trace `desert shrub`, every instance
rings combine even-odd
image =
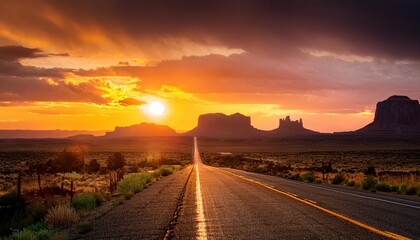
[[[96,159],[92,159],[89,163],[87,167],[88,167],[88,171],[92,173],[95,173],[99,171],[101,167],[97,160]]]
[[[167,176],[173,173],[173,169],[169,167],[165,166],[161,166],[158,171],[159,171],[160,175],[163,176]]]
[[[87,222],[83,222],[77,225],[79,235],[80,234],[84,234],[88,232],[92,231],[93,227],[91,223]]]
[[[152,178],[152,174],[148,173],[137,173],[135,174],[127,175],[125,178],[118,182],[117,187],[118,192],[124,195],[129,194],[131,191],[133,194],[143,190],[146,185],[146,184],[150,182]]]
[[[308,172],[302,175],[302,181],[305,182],[311,183],[315,181],[315,177],[313,173],[312,172]]]
[[[48,212],[48,208],[47,204],[44,203],[46,202],[38,201],[33,201],[29,204],[28,209],[30,214],[35,222],[38,221],[42,220],[47,213]]]
[[[167,176],[171,174],[176,171],[177,171],[182,167],[179,165],[163,165],[158,169],[159,175],[163,176]]]
[[[71,203],[74,208],[78,210],[90,210],[101,204],[101,203],[105,201],[104,197],[99,193],[95,192],[88,192],[84,193],[81,193],[75,196],[75,197]]]
[[[387,183],[383,183],[381,182],[377,184],[376,185],[375,187],[377,191],[388,192],[392,191],[391,190],[391,188]]]
[[[407,187],[405,190],[405,194],[410,195],[415,195],[417,192],[415,187]]]
[[[107,159],[107,168],[110,170],[115,170],[123,168],[126,163],[126,161],[122,153],[118,152],[116,152]]]
[[[53,162],[52,164],[52,168],[54,172],[77,172],[82,170],[84,166],[84,155],[85,155],[84,151],[69,151],[65,148],[57,157]]]
[[[367,175],[363,180],[362,185],[363,189],[367,190],[372,189],[376,186],[377,182],[376,178],[375,177],[371,175]]]
[[[255,166],[254,166],[248,170],[251,172],[262,174],[267,174],[268,172],[268,171],[267,167]]]
[[[12,205],[23,204],[24,202],[24,200],[23,199],[18,197],[16,189],[11,191],[5,194],[0,196],[0,206],[7,206]]]
[[[353,180],[351,180],[347,182],[347,186],[354,187],[355,185],[355,181]]]
[[[399,186],[395,185],[393,185],[390,187],[390,191],[393,192],[399,192],[400,189]]]
[[[51,231],[45,228],[37,230],[33,230],[28,228],[23,228],[25,229],[14,231],[10,237],[7,239],[12,240],[48,240],[53,239],[53,235]]]
[[[336,174],[332,180],[331,183],[334,184],[341,184],[346,181],[346,179],[344,175],[340,173],[338,174]]]
[[[300,181],[301,179],[301,175],[298,173],[292,175],[291,176],[290,174],[288,178],[292,180]]]
[[[124,203],[126,199],[125,196],[120,196],[116,198],[115,201],[116,204],[123,204]]]
[[[127,200],[131,199],[134,195],[135,194],[131,191],[127,191],[129,192],[125,192],[123,195],[125,199],[126,200]]]
[[[369,175],[376,176],[376,171],[375,167],[371,166],[369,166],[364,172],[365,175]]]
[[[138,164],[134,164],[129,167],[129,172],[132,173],[137,173],[139,168]]]
[[[54,228],[62,228],[71,226],[74,223],[79,219],[79,215],[77,213],[75,209],[68,205],[58,205],[50,209],[45,217],[45,221],[48,226]]]

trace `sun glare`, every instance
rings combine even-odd
[[[148,104],[147,109],[150,114],[157,116],[162,116],[165,111],[165,106],[160,102],[152,102]]]

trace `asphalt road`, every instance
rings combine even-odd
[[[420,203],[391,196],[384,196],[372,193],[325,185],[303,183],[275,177],[229,169],[216,168],[204,165],[201,161],[196,139],[194,139],[194,165],[172,175],[164,178],[138,194],[128,201],[94,222],[92,231],[84,235],[78,235],[75,239],[404,239],[408,238],[420,239]]]
[[[93,230],[85,234],[78,234],[71,239],[159,239],[164,239],[172,220],[174,219],[174,213],[178,207],[179,203],[179,198],[191,173],[191,166],[178,172],[163,178],[134,196],[123,204],[118,206],[102,217],[92,222]]]
[[[177,239],[389,239],[420,238],[420,203],[364,192],[316,184],[308,184],[287,180],[281,178],[228,169],[223,169],[207,166],[202,164],[195,140],[194,170],[188,183],[179,217],[175,226],[173,236]]]

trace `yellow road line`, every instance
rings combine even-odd
[[[411,238],[407,238],[403,236],[390,232],[381,230],[368,225],[340,214],[328,209],[319,206],[315,204],[310,201],[303,199],[297,197],[293,194],[282,191],[263,183],[243,176],[221,169],[223,171],[227,173],[240,178],[249,182],[251,182],[264,187],[278,193],[289,197],[293,199],[313,207],[318,209],[324,212],[346,221],[347,221],[362,228],[366,229],[377,234],[391,239],[400,240],[408,240]]]
[[[197,235],[196,239],[205,240],[207,239],[206,224],[204,213],[203,201],[202,196],[201,187],[200,183],[199,168],[197,164],[195,164],[196,178],[196,211],[197,229]]]

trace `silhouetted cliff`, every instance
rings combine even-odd
[[[114,131],[112,132],[107,132],[105,136],[106,137],[114,138],[119,137],[126,137],[149,136],[175,136],[177,133],[171,128],[165,125],[159,125],[151,123],[140,123],[140,124],[124,127],[116,127]]]
[[[212,113],[208,114],[200,115],[198,121],[198,126],[190,131],[185,133],[185,135],[190,136],[204,137],[219,138],[253,138],[258,137],[263,135],[264,131],[256,129],[251,125],[251,121],[250,117],[237,113],[231,115],[227,115],[220,113]]]
[[[363,128],[356,131],[353,133],[362,134],[420,134],[420,106],[418,100],[412,100],[408,97],[404,96],[391,96],[386,100],[377,103],[376,108],[374,121]]]
[[[297,120],[293,121],[290,118],[290,116],[285,116],[287,117],[283,119],[281,117],[279,121],[279,126],[278,128],[271,131],[270,130],[270,135],[275,136],[294,136],[311,135],[318,134],[320,133],[305,128],[303,127],[303,123],[302,119]]]

